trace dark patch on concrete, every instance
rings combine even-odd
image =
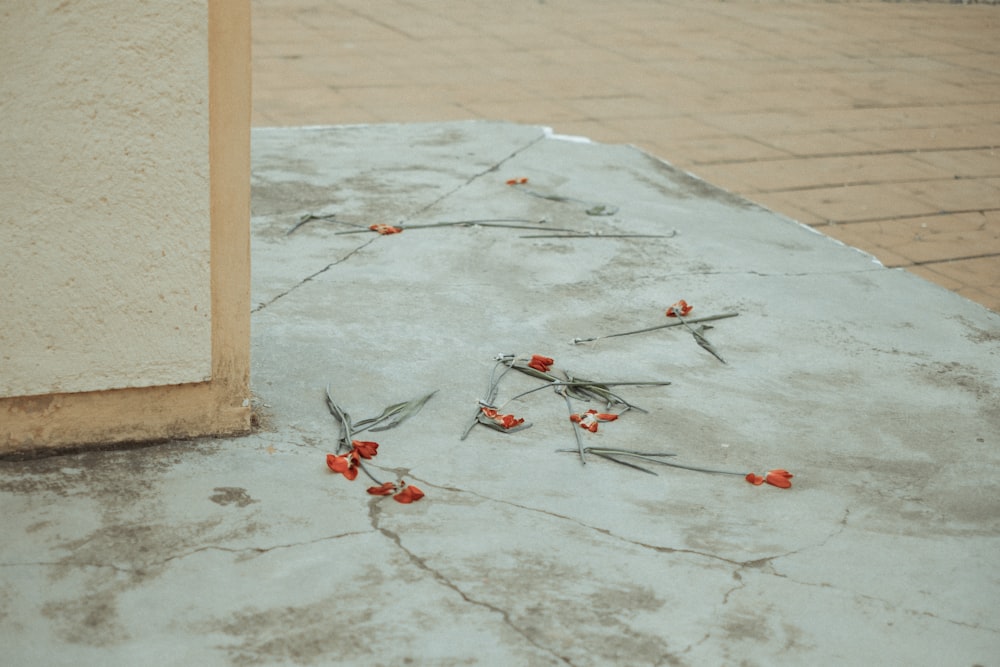
[[[212,490],[215,492],[209,499],[215,503],[224,506],[234,504],[240,507],[245,507],[253,503],[259,502],[250,496],[246,489],[238,487],[217,487]]]
[[[977,326],[966,318],[958,315],[956,319],[964,325],[970,331],[966,335],[967,339],[978,344],[1000,343],[1000,327],[993,329],[985,329]]]
[[[63,640],[70,643],[96,647],[104,647],[116,644],[128,639],[128,634],[120,621],[117,607],[116,590],[102,590],[89,593],[79,598],[46,603],[41,610],[42,615],[53,622],[56,634]]]
[[[312,212],[331,213],[345,201],[338,195],[340,188],[325,186],[316,186],[300,180],[290,181],[272,181],[261,178],[255,178],[252,185],[251,212],[255,237],[261,233],[266,235],[279,233],[283,235],[295,225],[301,215]],[[288,220],[287,227],[281,228],[280,220],[266,224],[261,222],[260,216],[279,216],[283,219],[287,214]],[[315,221],[308,224],[330,224],[323,221]]]
[[[338,617],[336,600],[328,600],[294,607],[290,606],[261,610],[252,608],[234,613],[230,619],[211,628],[235,638],[236,644],[220,647],[228,651],[232,664],[240,666],[283,664],[331,664],[366,658],[365,663],[376,664],[365,644],[364,626],[372,621],[372,610],[352,614],[350,620]]]

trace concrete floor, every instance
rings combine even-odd
[[[0,640],[4,664],[17,665],[847,665],[993,665],[1000,654],[1000,449],[1000,315],[668,166],[638,149],[566,140],[535,126],[460,122],[253,131],[253,383],[262,427],[252,436],[0,463]],[[623,397],[648,411],[631,410],[592,433],[573,426],[564,400],[547,388],[512,401],[507,408],[533,426],[507,434],[478,425],[460,441],[485,392],[496,354],[552,356],[556,369],[600,381],[671,381],[669,386],[617,387]],[[382,481],[406,480],[427,494],[409,506],[366,493],[367,479],[349,480],[325,467],[340,430],[323,402],[325,386],[355,421],[436,389],[423,410],[393,430],[362,435],[381,443],[369,469]],[[676,463],[739,472],[786,468],[795,475],[790,489],[655,464],[657,477],[590,455],[584,467],[574,452],[577,434],[585,446],[676,453]],[[736,311],[704,334],[729,363],[721,364],[680,327],[574,344],[584,338],[664,324],[664,309],[682,297],[695,307],[687,319]],[[496,404],[544,383],[513,371],[502,379]],[[385,237],[366,230],[370,224],[399,224],[405,231]],[[576,414],[605,405],[570,399]],[[473,219],[480,224],[424,226]]]
[[[876,255],[886,266],[900,266],[1000,313],[1000,7],[980,3],[657,0],[516,0],[504,2],[481,0],[378,0],[253,0],[255,126],[434,121],[487,119],[553,126],[558,132],[586,136],[601,142],[633,144],[711,182]]]

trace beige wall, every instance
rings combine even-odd
[[[249,427],[249,0],[5,0],[0,5],[0,212],[0,451],[239,432]]]
[[[0,286],[0,397],[206,381],[211,378],[211,315],[209,265],[208,80],[207,3],[203,0],[181,2],[6,0],[0,10],[0,156]]]

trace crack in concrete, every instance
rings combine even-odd
[[[307,276],[294,285],[265,302],[259,304],[251,310],[251,314],[259,312],[303,286],[317,277],[328,271],[335,266],[345,262],[365,248],[373,243],[376,239],[372,238],[351,250],[344,256]]]
[[[373,497],[369,502],[369,517],[373,528],[392,542],[409,560],[416,567],[432,576],[438,583],[455,593],[465,602],[485,609],[499,615],[505,625],[524,638],[526,642],[537,649],[545,652],[561,663],[572,667],[574,663],[568,658],[537,642],[522,628],[515,623],[507,610],[485,601],[473,598],[447,577],[439,570],[430,566],[425,560],[403,545],[400,535],[390,529],[380,525],[381,503],[385,498],[379,497]]]
[[[409,220],[431,209],[438,204],[470,185],[477,180],[489,173],[496,172],[503,165],[548,137],[543,133],[542,135],[524,145],[485,169],[468,178],[462,183],[439,197],[430,203],[419,209],[409,216],[403,219],[403,221]]]
[[[544,133],[537,138],[517,149],[485,169],[473,175],[460,184],[429,203],[400,219],[401,224],[416,217],[458,192],[485,175],[496,171],[504,164],[546,138]],[[339,259],[329,264],[304,278],[292,286],[268,300],[259,304],[251,310],[251,314],[257,313],[283,298],[334,267],[345,262],[375,241],[377,237],[368,240],[355,248]]]
[[[164,566],[174,561],[184,559],[199,553],[210,551],[217,551],[235,554],[242,554],[251,553],[253,558],[276,550],[290,549],[353,536],[370,534],[370,531],[350,531],[347,532],[300,542],[280,544],[262,547],[251,546],[238,548],[215,545],[206,545],[137,566],[123,566],[118,564],[76,560],[71,557],[60,561],[5,562],[0,563],[0,567],[77,567],[104,568],[127,574],[145,574],[150,570]]]

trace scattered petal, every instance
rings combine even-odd
[[[542,355],[534,354],[528,364],[529,367],[544,373],[548,372],[554,363],[554,359]]]
[[[607,422],[616,420],[619,415],[611,413],[600,413],[593,409],[581,414],[570,414],[570,421],[577,423],[583,428],[593,433],[597,431],[599,422]]]
[[[403,504],[408,504],[419,500],[424,497],[425,494],[417,487],[410,485],[405,485],[401,491],[393,496],[394,500]]]
[[[792,486],[791,479],[794,476],[786,470],[782,469],[776,469],[767,472],[765,476],[765,481],[769,484],[781,488],[789,488]]]
[[[353,451],[362,458],[366,459],[370,459],[376,456],[379,445],[377,442],[369,441],[352,440]]]
[[[506,181],[506,185],[522,185],[528,182],[528,177],[520,177],[518,178],[513,178]]]
[[[339,473],[349,480],[353,480],[358,476],[357,457],[353,452],[346,455],[341,455],[327,454],[326,461],[329,468],[334,472]]]
[[[366,489],[368,494],[380,496],[386,496],[394,494],[396,491],[396,484],[392,482],[387,482],[379,486],[373,486]]]
[[[374,224],[369,227],[369,229],[383,235],[387,235],[400,233],[404,230],[402,228],[386,224]]]
[[[769,471],[763,476],[756,475],[755,473],[748,473],[745,478],[749,482],[755,485],[761,485],[765,483],[781,488],[790,488],[792,485],[791,480],[794,476],[786,470],[782,469],[775,469]]]
[[[688,304],[685,300],[682,299],[675,303],[667,309],[666,316],[671,317],[681,316],[682,317],[686,316],[693,310],[693,306]]]
[[[496,409],[485,407],[481,407],[482,413],[488,418],[500,426],[505,429],[509,429],[524,423],[524,418],[517,418],[512,414],[501,414]]]

